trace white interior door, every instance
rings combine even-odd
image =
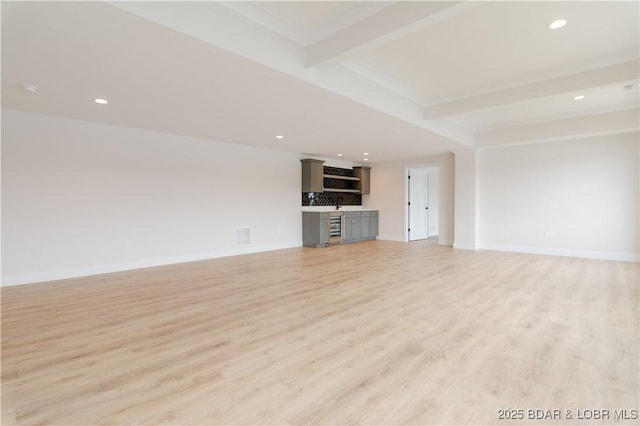
[[[412,241],[429,238],[429,174],[426,168],[409,169],[409,240]]]

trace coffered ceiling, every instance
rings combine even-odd
[[[640,32],[639,1],[565,2],[433,2],[427,1],[373,2],[363,1],[341,2],[315,1],[283,2],[2,2],[2,107],[300,153],[362,161],[366,151],[371,162],[401,159],[503,144],[540,142],[589,135],[638,131]],[[551,30],[548,25],[559,18],[567,21],[563,28]],[[39,87],[35,94],[21,89],[25,82]],[[108,100],[108,105],[96,105],[91,101],[99,96]]]

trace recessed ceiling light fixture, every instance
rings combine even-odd
[[[109,102],[105,99],[99,98],[95,98],[97,99],[94,99],[94,102],[98,104],[106,104]]]
[[[563,19],[559,19],[557,20],[556,20],[549,25],[549,29],[558,29],[563,27],[566,25],[567,21]]]
[[[577,95],[576,97],[575,95],[573,99],[576,100],[581,100],[585,98],[585,96],[583,95]]]
[[[38,89],[35,85],[29,84],[23,84],[22,87],[23,90],[30,93],[35,93]]]
[[[366,152],[365,152],[361,155],[366,156],[370,154]]]
[[[363,161],[369,161],[369,159],[368,158],[364,158]]]
[[[344,155],[342,153],[338,153],[337,155],[338,157],[342,157]]]
[[[276,135],[275,138],[278,139],[284,139],[284,136],[282,135]]]

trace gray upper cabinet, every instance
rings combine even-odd
[[[302,166],[302,192],[323,192],[323,181],[324,161],[312,159],[301,160]]]
[[[354,176],[341,176],[330,174],[325,174],[324,161],[312,159],[301,159],[302,167],[302,192],[346,192],[362,194],[370,194],[370,173],[371,167],[363,166],[358,166],[353,168],[353,172]],[[325,187],[325,177],[328,182],[332,182]]]
[[[358,183],[358,187],[357,188],[361,194],[370,194],[370,173],[371,167],[363,166],[359,166],[353,168],[355,176],[360,179]]]

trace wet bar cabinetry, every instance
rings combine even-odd
[[[358,166],[353,168],[354,174],[359,180],[357,186],[359,193],[365,195],[370,193],[370,173],[371,167],[362,166]]]
[[[324,166],[324,161],[312,159],[301,160],[302,166],[302,192],[306,193],[329,192],[343,193],[366,194],[370,194],[370,167],[361,166],[348,169]]]
[[[328,246],[329,234],[329,226],[330,212],[303,212],[303,218],[302,222],[303,228],[303,246],[308,247],[315,247],[319,248]]]
[[[323,167],[324,161],[309,159],[301,160],[302,164],[302,192],[323,192]]]
[[[378,233],[378,225],[379,211],[375,210],[358,210],[354,211],[328,211],[318,212],[308,211],[302,212],[303,216],[303,246],[308,247],[325,247],[329,245],[345,243],[352,243],[369,240],[376,240]],[[339,236],[332,234],[332,219],[339,219],[338,231]]]
[[[379,211],[375,210],[364,210],[360,211],[345,211],[345,231],[344,242],[346,243],[362,241],[376,239],[378,232]]]

